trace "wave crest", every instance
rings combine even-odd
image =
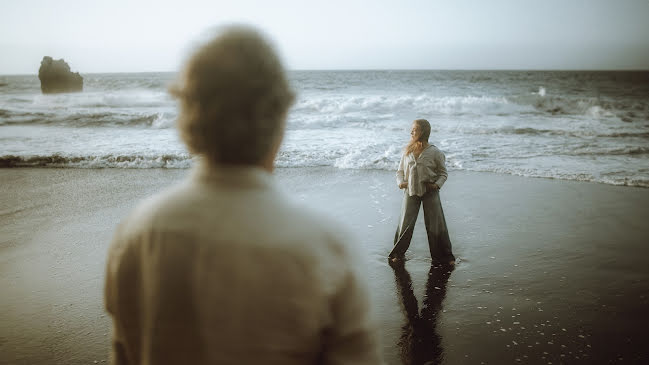
[[[0,156],[0,168],[40,167],[51,168],[88,168],[92,169],[107,168],[118,168],[149,169],[154,168],[187,169],[193,164],[193,159],[188,154],[172,154],[144,156],[132,155],[65,156],[58,154],[39,156],[22,156],[8,155]],[[397,167],[401,150],[395,147],[390,147],[381,153],[379,147],[375,146],[361,151],[352,151],[345,153],[337,151],[329,151],[329,153],[297,153],[281,152],[277,162],[277,167],[320,167],[327,166],[332,168],[362,170],[385,170],[394,171]],[[461,157],[448,153],[447,167],[450,171],[459,170],[491,172],[528,177],[538,177],[567,180],[595,182],[616,185],[632,186],[649,188],[649,180],[640,175],[632,173],[621,175],[616,172],[599,176],[582,173],[573,173],[565,171],[546,170],[512,166],[504,168],[501,164],[464,166]],[[633,155],[644,155],[649,154],[649,148],[637,148],[621,151],[609,151],[610,155],[622,154]]]
[[[62,167],[85,168],[188,168],[191,164],[191,157],[188,155],[161,155],[157,156],[117,155],[87,156],[65,156],[58,154],[38,156],[22,156],[8,155],[0,156],[0,168],[25,167]]]
[[[158,112],[150,113],[145,113],[141,112],[137,113],[101,112],[85,113],[74,113],[63,115],[59,115],[49,112],[31,112],[0,110],[0,126],[5,125],[62,125],[70,127],[104,127],[109,126],[142,127],[142,126],[162,129],[173,127],[176,117],[175,113]]]

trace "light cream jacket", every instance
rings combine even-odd
[[[441,188],[447,179],[448,176],[445,164],[445,156],[435,145],[429,144],[416,159],[412,153],[407,154],[403,154],[398,167],[396,175],[397,184],[408,182],[408,195],[413,196],[423,196],[426,192],[425,182],[436,183]]]
[[[372,319],[366,284],[358,271],[362,268],[337,228],[326,220],[288,201],[274,186],[272,175],[258,168],[225,168],[217,170],[199,165],[185,182],[140,204],[118,227],[109,250],[105,286],[105,305],[113,320],[113,364],[381,364],[375,323]]]

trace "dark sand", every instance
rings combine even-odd
[[[352,171],[318,168],[310,169],[280,169],[277,174],[282,187],[309,206],[334,215],[352,230],[369,259],[368,273],[381,321],[385,356],[388,364],[410,363],[418,364],[437,359],[446,364],[563,363],[649,363],[649,193],[648,189],[453,171],[441,194],[458,265],[450,274],[443,268],[431,268],[423,221],[419,220],[405,266],[389,266],[386,259],[396,227],[402,194],[395,186],[393,173],[384,171]],[[139,200],[185,177],[187,170],[0,169],[0,364],[83,364],[108,362],[110,322],[103,309],[102,294],[105,254],[115,225]]]

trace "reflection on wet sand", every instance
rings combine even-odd
[[[442,302],[446,294],[447,283],[453,268],[445,265],[431,265],[421,311],[419,310],[418,303],[413,291],[411,276],[405,268],[404,262],[400,260],[396,262],[389,262],[395,274],[396,282],[407,321],[402,328],[402,334],[398,344],[403,364],[437,364],[441,362],[443,355],[443,350],[441,346],[441,339],[436,329],[438,315],[442,308]]]

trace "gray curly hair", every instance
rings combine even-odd
[[[287,80],[283,66],[270,43],[255,29],[243,26],[231,26],[221,29],[218,35],[196,50],[189,59],[175,84],[169,90],[180,101],[180,110],[177,125],[181,137],[191,153],[203,156],[212,164],[244,165],[259,164],[276,148],[282,138],[287,111],[294,101],[294,94]]]

